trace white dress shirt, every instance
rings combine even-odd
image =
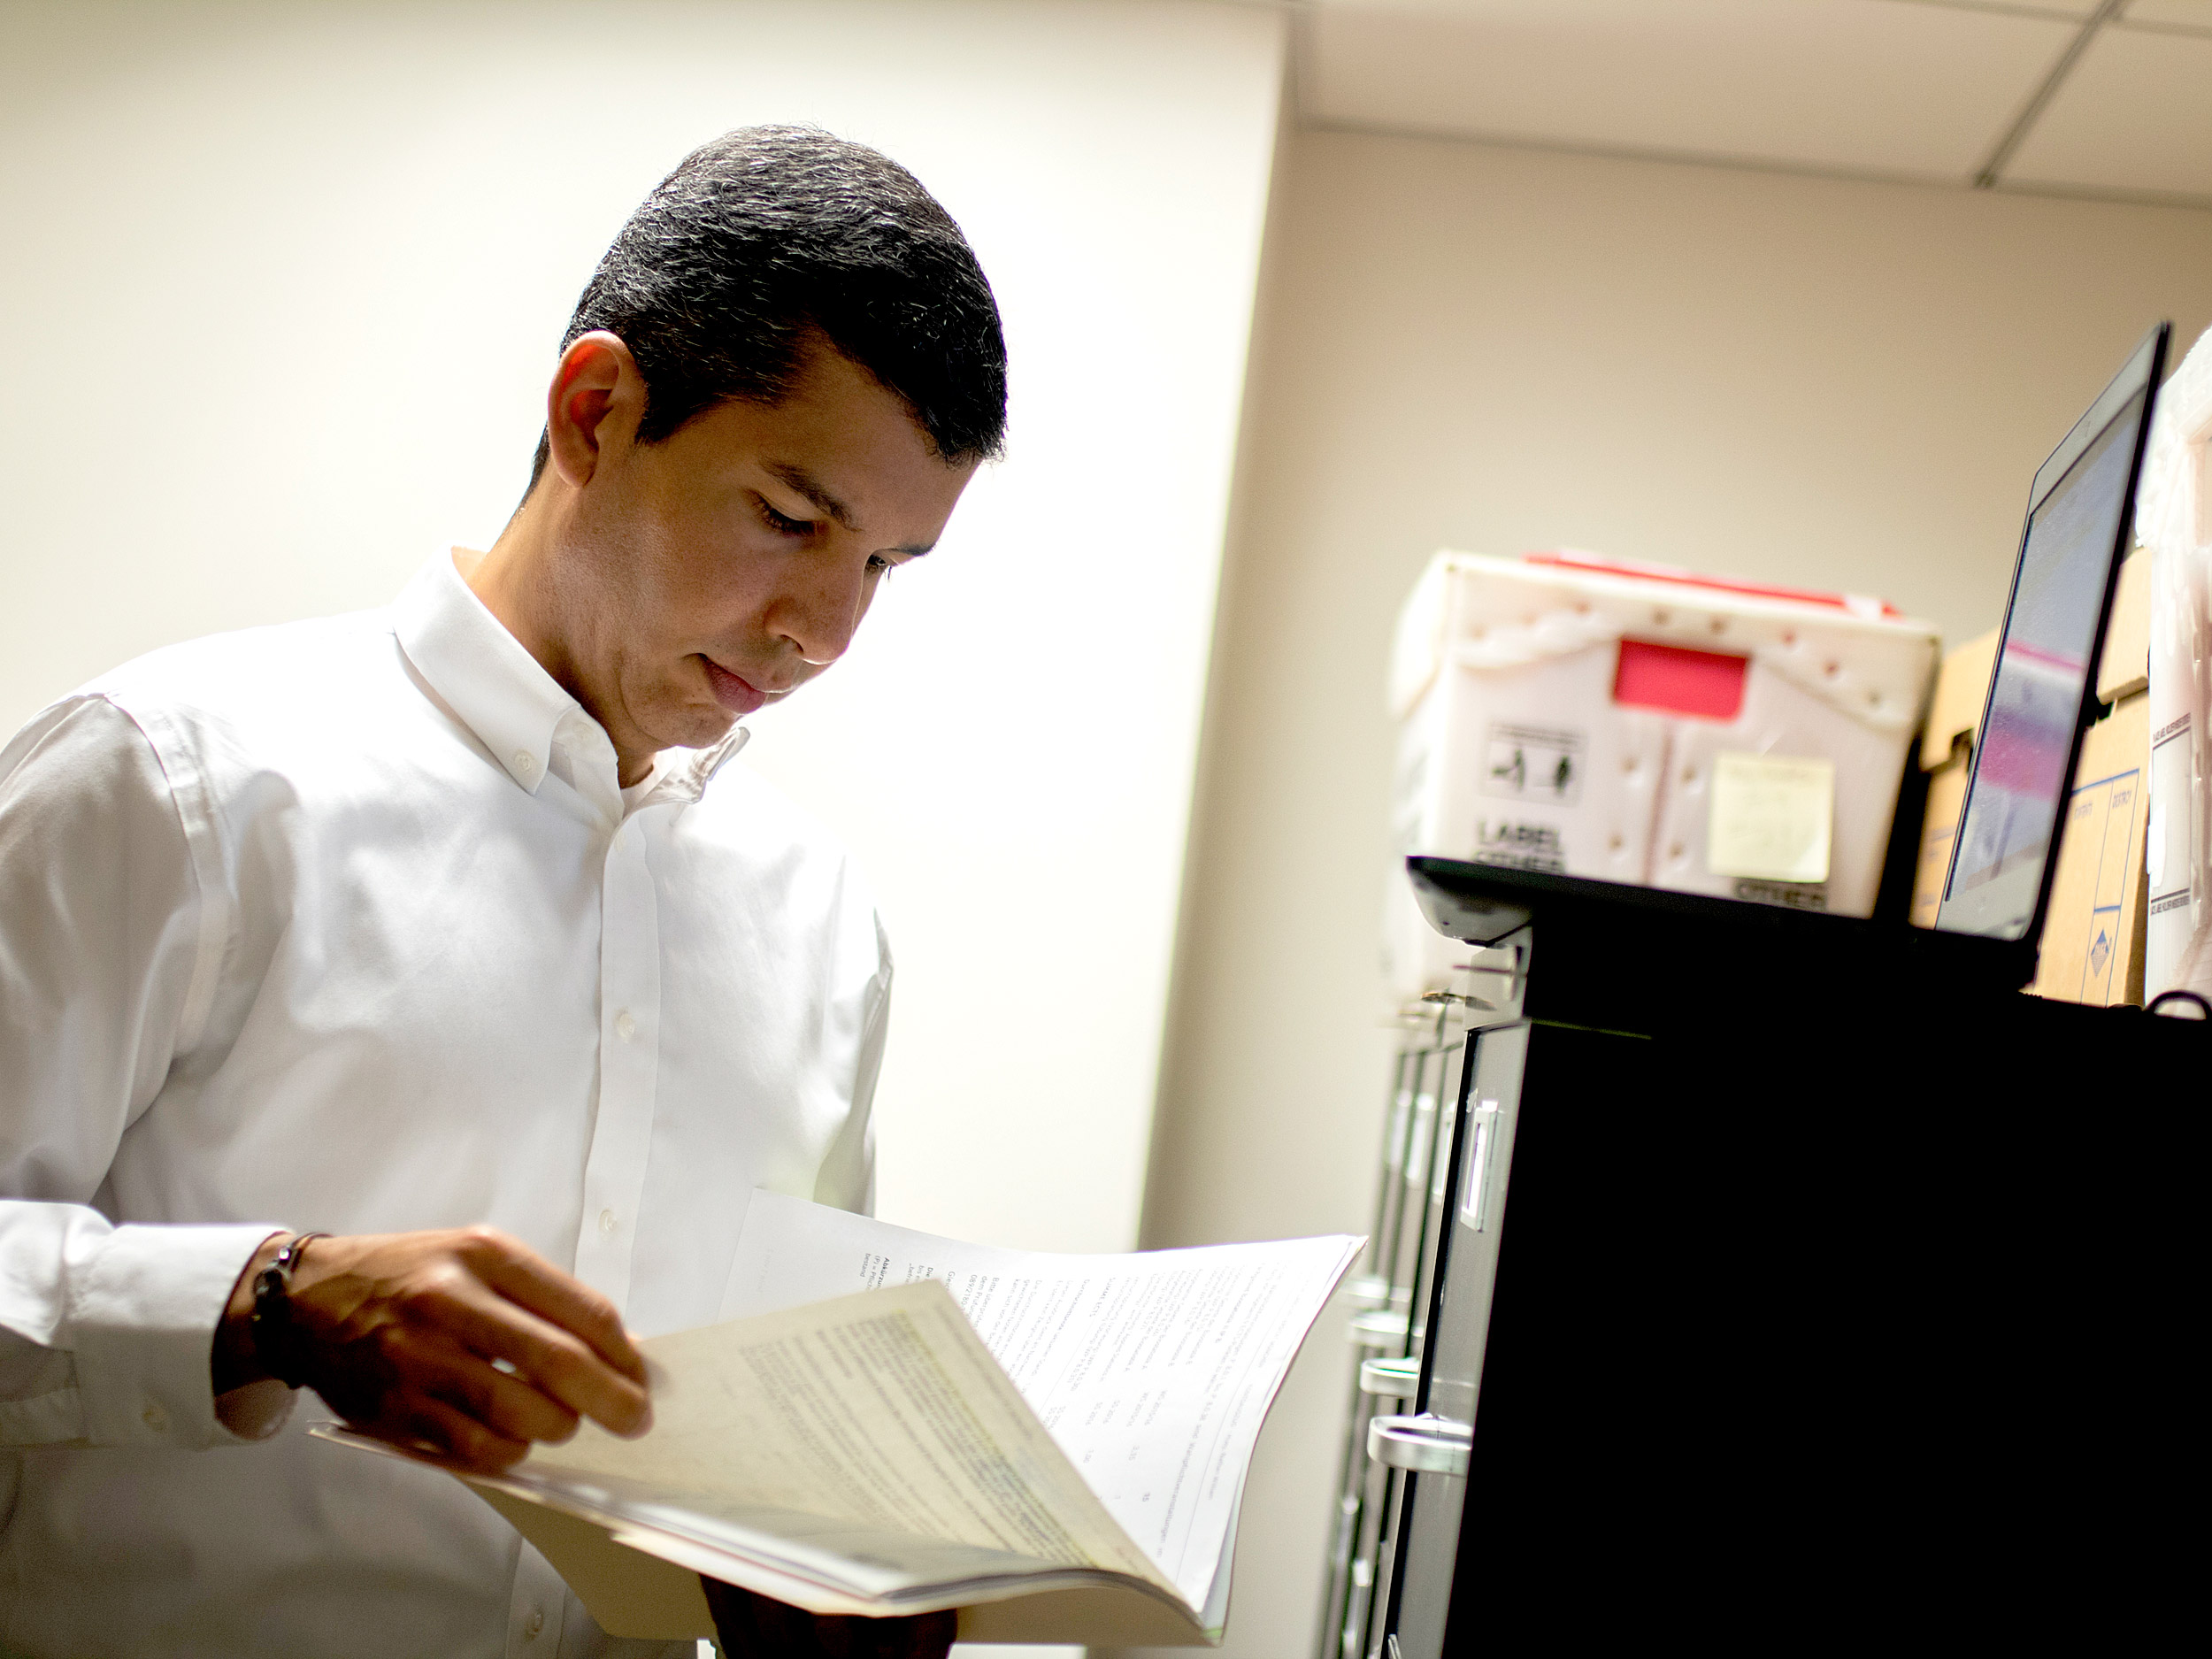
[[[641,1334],[716,1320],[749,1194],[758,1187],[857,1209],[872,1197],[871,1105],[892,972],[871,898],[838,847],[732,757],[743,732],[705,751],[668,751],[644,783],[622,790],[611,740],[479,603],[441,554],[388,611],[254,631],[157,651],[42,711],[0,755],[0,1647],[30,1655],[525,1656],[660,1652],[603,1637],[535,1551],[449,1477],[307,1439],[324,1408],[262,1384],[258,1440],[224,1429],[210,1390],[210,1342],[227,1295],[259,1241],[279,1227],[344,1234],[491,1223],[609,1295]]]

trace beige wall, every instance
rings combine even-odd
[[[964,223],[1002,300],[1012,364],[1010,456],[979,477],[937,552],[882,594],[850,659],[804,695],[758,718],[746,757],[852,845],[878,889],[900,966],[879,1094],[879,1212],[907,1225],[1033,1248],[1125,1249],[1138,1219],[1282,69],[1285,19],[1253,7],[1102,0],[641,0],[615,6],[566,0],[0,0],[0,311],[11,326],[10,395],[0,406],[0,733],[93,673],[181,637],[383,603],[436,548],[490,544],[522,489],[562,326],[610,235],[657,179],[695,144],[744,122],[807,120],[879,145],[912,167]]]
[[[0,288],[12,389],[0,408],[0,732],[88,676],[170,640],[384,603],[435,548],[490,543],[522,489],[562,326],[609,235],[689,147],[742,122],[803,119],[878,144],[914,168],[964,224],[1002,299],[1012,360],[1010,455],[978,480],[938,552],[887,588],[849,661],[803,695],[758,717],[746,757],[854,846],[881,897],[900,970],[880,1094],[881,1212],[905,1225],[1040,1248],[1127,1248],[1136,1232],[1282,64],[1284,19],[1253,7],[1088,0],[642,0],[616,7],[571,0],[0,0]]]
[[[1365,1226],[1389,1033],[1379,1026],[1373,963],[1391,742],[1380,688],[1394,611],[1428,555],[1440,545],[1505,553],[1563,544],[1770,580],[1885,595],[1959,639],[1996,620],[2032,472],[2154,317],[2171,316],[2186,342],[2212,319],[2212,213],[1951,192],[1350,134],[1304,134],[1291,141],[1271,240],[1221,618],[1145,1225],[1147,1243],[1164,1245]],[[1348,1355],[1327,1318],[1271,1419],[1247,1499],[1229,1654],[1279,1659],[1309,1651]]]

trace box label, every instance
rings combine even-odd
[[[1558,873],[1566,873],[1563,841],[1556,826],[1484,818],[1477,822],[1473,863]]]
[[[1834,764],[1826,759],[1721,751],[1717,757],[1711,778],[1707,865],[1711,873],[1770,882],[1824,883],[1829,874],[1834,812]]]
[[[1584,766],[1585,736],[1576,732],[1500,722],[1490,726],[1482,791],[1486,795],[1515,800],[1533,800],[1554,805],[1572,806],[1578,801]]]
[[[1739,878],[1734,886],[1734,896],[1739,900],[1787,908],[1825,912],[1827,907],[1826,887],[1822,883],[1794,883]]]

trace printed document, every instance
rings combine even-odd
[[[1194,1607],[1204,1607],[1226,1558],[1240,1488],[1265,1415],[1306,1333],[1360,1243],[1341,1236],[1096,1256],[1012,1251],[947,1240],[764,1191],[752,1199],[722,1311],[734,1318],[854,1292],[932,1279],[942,1280],[989,1349],[1110,1515]]]
[[[501,1477],[456,1470],[550,1559],[610,1633],[667,1640],[711,1632],[698,1573],[824,1613],[886,1614],[958,1607],[963,1632],[991,1640],[1143,1643],[1217,1640],[1225,1623],[1238,1502],[1262,1422],[1307,1332],[1363,1241],[1334,1237],[1114,1256],[1063,1256],[968,1246],[764,1192],[754,1196],[733,1261],[719,1325],[647,1339],[654,1426],[638,1440],[620,1440],[587,1421],[565,1444],[541,1447]],[[314,1432],[354,1447],[414,1456],[328,1425]]]

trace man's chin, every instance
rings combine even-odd
[[[650,735],[657,749],[699,749],[708,748],[723,739],[739,722],[738,715],[715,705],[703,705],[694,703],[670,710],[665,718],[655,721]]]

